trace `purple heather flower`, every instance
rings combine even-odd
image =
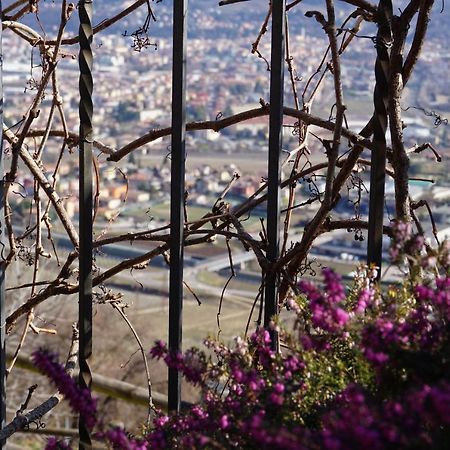
[[[370,287],[368,288],[363,288],[359,294],[358,298],[354,312],[357,314],[362,314],[372,303],[374,295],[374,291]]]
[[[348,313],[341,307],[342,303],[345,299],[345,290],[341,282],[340,276],[330,269],[326,268],[323,271],[325,282],[325,294],[321,293],[316,286],[309,282],[305,281],[301,281],[298,285],[300,291],[305,294],[309,301],[309,305],[312,315],[312,322],[314,326],[330,333],[337,334],[341,334],[343,329],[349,321]]]
[[[333,317],[335,321],[339,327],[344,327],[348,321],[349,317],[348,313],[344,310],[340,308],[336,308],[333,312]]]
[[[298,287],[300,291],[301,292],[311,301],[320,299],[322,295],[321,294],[317,287],[312,283],[308,281],[301,280],[298,284]]]
[[[411,251],[414,251],[419,252],[423,250],[425,243],[425,239],[423,235],[417,234],[419,235],[414,236],[411,243]]]
[[[401,343],[403,337],[401,333],[401,328],[388,319],[382,318],[384,319],[378,319],[375,323],[370,325],[363,329],[362,334],[362,344],[363,352],[367,360],[372,363],[375,367],[380,368],[390,359],[388,355],[393,345]]]
[[[201,436],[198,437],[198,441],[200,446],[200,448],[202,448],[207,445],[210,441],[210,439],[206,436],[201,435]]]
[[[414,290],[417,300],[424,302],[434,299],[434,291],[431,287],[424,285],[417,285]]]
[[[311,337],[304,334],[301,334],[299,338],[301,344],[304,350],[307,351],[311,350],[314,348],[314,344]]]
[[[263,421],[264,421],[265,413],[264,411],[260,411],[254,415],[250,418],[250,424],[249,422],[250,428],[254,428],[254,429],[262,427]]]
[[[204,409],[197,405],[194,405],[190,410],[193,415],[198,419],[203,420],[207,419],[209,415],[208,414]]]
[[[269,395],[269,399],[272,404],[279,406],[283,405],[284,401],[284,397],[283,396],[276,393],[272,393]]]
[[[167,346],[165,342],[161,340],[157,340],[159,341],[155,341],[155,343],[153,347],[152,347],[150,351],[150,355],[154,358],[159,359],[163,358],[167,355],[168,351]]]
[[[413,234],[413,231],[411,223],[399,222],[395,222],[392,228],[393,230],[393,241],[390,250],[390,256],[394,262],[399,262],[404,255],[419,256],[423,250],[425,245],[425,239],[423,235],[419,234]],[[421,259],[420,264],[425,267],[430,267],[429,265],[432,261],[427,261],[428,257],[426,257]]]
[[[250,338],[251,342],[258,345],[258,346],[267,347],[269,343],[270,344],[271,340],[269,332],[265,329],[264,328],[260,328],[252,334]]]
[[[219,427],[223,430],[229,428],[230,424],[229,418],[228,415],[225,414],[221,416],[219,420]]]
[[[407,222],[404,222],[398,221],[394,223],[392,230],[393,232],[394,242],[403,244],[405,242],[411,238],[412,234],[412,227],[411,223]]]
[[[397,399],[381,403],[372,403],[366,396],[363,390],[357,386],[351,385],[336,398],[334,406],[325,415],[322,420],[323,428],[316,440],[322,443],[321,448],[332,449],[368,448],[372,449],[397,448],[408,448],[411,441],[411,436],[414,436],[415,448],[432,448],[431,436],[434,430],[450,423],[450,393],[449,384],[442,384],[434,387],[425,385],[403,394]]]
[[[289,297],[286,302],[286,307],[288,310],[292,310],[294,313],[298,314],[301,310],[300,306],[298,304],[294,298],[290,297]]]
[[[239,336],[235,338],[235,348],[234,353],[235,353],[242,356],[246,354],[248,351],[248,342],[240,337],[241,336]]]
[[[171,368],[182,371],[183,365],[183,353],[179,352],[175,354],[167,353],[164,358],[164,361],[167,365],[170,369]]]
[[[154,420],[154,425],[159,428],[163,427],[169,420],[169,417],[166,415],[158,415]]]
[[[165,450],[170,447],[169,446],[166,433],[164,430],[156,429],[157,430],[152,430],[146,437],[147,443],[148,441],[149,447],[153,450]]]
[[[71,446],[63,440],[58,440],[57,438],[53,437],[49,437],[46,444],[45,449],[46,450],[70,450]]]
[[[295,355],[287,355],[283,361],[283,366],[286,371],[292,371],[296,372],[305,368],[305,364]]]
[[[163,341],[157,341],[154,346],[150,351],[151,356],[158,359],[162,358],[168,367],[181,371],[187,380],[192,383],[196,384],[201,382],[202,377],[206,370],[206,363],[202,356],[203,354],[195,349],[190,349],[185,352],[185,354],[179,352],[175,355],[168,352],[166,345]]]
[[[233,393],[237,396],[239,397],[244,393],[244,389],[238,384],[232,384],[230,388]]]
[[[41,349],[33,352],[32,357],[33,362],[36,367],[53,382],[59,391],[68,401],[72,409],[82,416],[88,427],[92,429],[96,423],[96,400],[92,397],[89,389],[82,389],[77,385],[76,381],[67,374],[63,365],[59,363],[56,354]]]
[[[330,302],[335,303],[339,303],[345,300],[345,289],[342,283],[341,278],[338,274],[331,269],[325,267],[322,271],[324,278],[326,293]]]
[[[231,371],[231,375],[235,380],[235,381],[239,383],[243,382],[244,378],[244,373],[239,366],[234,366],[236,367],[232,367]]]
[[[437,262],[437,258],[434,256],[427,256],[423,257],[420,263],[421,267],[425,269],[432,269],[436,267]]]
[[[446,276],[444,276],[436,279],[436,284],[439,290],[440,289],[446,290],[450,289],[450,277]]]
[[[202,379],[203,375],[206,371],[206,363],[203,358],[202,353],[197,351],[194,349],[190,349],[185,352],[183,356],[180,370],[188,381],[194,384],[200,383]]]
[[[112,444],[113,448],[124,450],[145,450],[148,448],[147,443],[130,438],[124,429],[117,427],[108,430],[105,434],[105,437],[110,444]]]

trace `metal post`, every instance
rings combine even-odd
[[[367,259],[368,265],[375,264],[378,268],[378,279],[381,273],[384,207],[386,152],[386,134],[388,114],[389,72],[389,66],[390,56],[389,49],[392,43],[392,35],[391,24],[393,11],[391,0],[380,0],[377,13],[378,30],[376,40],[377,59],[375,65],[375,74],[376,82],[374,92],[374,107],[375,111],[373,122],[374,135],[371,156],[370,197]]]
[[[285,0],[272,0],[272,25],[271,58],[270,103],[269,130],[268,188],[267,211],[267,234],[268,242],[267,257],[270,263],[275,263],[279,256],[280,212],[280,187],[281,181],[280,158],[282,139],[284,92],[285,26]],[[278,313],[278,275],[269,269],[266,274],[265,285],[264,325],[267,327],[272,317]],[[272,348],[277,348],[277,337],[272,332]]]
[[[92,63],[93,59],[91,46],[93,38],[92,23],[92,0],[81,0],[79,4],[79,15],[80,23],[79,34],[80,46],[79,61],[80,77],[79,82],[80,100],[79,107],[80,129],[79,152],[79,225],[80,231],[79,260],[79,328],[80,338],[79,361],[80,370],[79,379],[80,388],[90,388],[92,378],[89,363],[92,352],[92,261],[93,215],[92,163],[93,151],[92,147],[93,135],[92,117],[93,113],[93,105],[92,94],[93,90]],[[80,449],[88,449],[92,447],[90,431],[84,420],[80,418],[79,423]]]
[[[6,300],[5,295],[5,262],[2,255],[0,255],[0,431],[6,426],[6,334],[5,325],[6,317],[5,304]],[[5,208],[4,193],[5,186],[4,179],[3,139],[3,80],[2,76],[3,62],[2,31],[0,29],[0,119],[0,179],[2,180],[0,184],[0,240],[4,240],[4,234],[5,230],[4,223],[4,206]],[[6,440],[0,441],[0,448],[3,449],[6,444]],[[2,16],[3,10],[1,0],[0,1],[0,17]]]
[[[186,113],[185,109],[186,97],[186,50],[187,0],[174,0],[173,19],[173,56],[172,101],[172,132],[171,155],[171,201],[170,258],[169,316],[169,352],[174,355],[181,351],[182,337],[183,276],[184,234],[184,203],[185,181],[185,145]],[[181,374],[175,368],[169,368],[168,375],[168,411],[179,411],[181,402]]]

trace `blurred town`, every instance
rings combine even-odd
[[[142,8],[115,26],[96,37],[94,42],[95,116],[95,139],[115,150],[152,130],[170,126],[171,102],[171,15],[169,5],[153,4],[157,21],[151,23],[146,41],[136,42],[136,31],[145,22],[147,11]],[[188,121],[212,120],[260,106],[260,101],[268,102],[269,72],[264,58],[270,58],[270,32],[263,36],[258,47],[262,58],[250,51],[266,14],[266,3],[256,1],[253,9],[237,5],[220,8],[213,2],[198,0],[192,2],[190,10],[187,85]],[[450,148],[449,128],[445,119],[450,113],[449,79],[443,75],[450,69],[450,52],[445,44],[449,32],[443,15],[434,14],[429,38],[413,78],[409,81],[403,101],[406,146],[411,149],[428,141],[443,159],[439,164],[431,148],[411,155],[411,194],[414,201],[427,200],[432,206],[433,213],[441,238],[450,230],[450,183],[448,179]],[[245,200],[259,188],[266,172],[268,125],[267,116],[246,121],[217,133],[210,130],[187,133],[188,168],[186,182],[189,221],[207,212],[234,177],[226,199],[233,205]],[[169,221],[170,138],[161,138],[138,149],[116,164],[107,162],[107,154],[98,154],[100,179],[99,206],[96,230],[97,235],[107,226],[110,232],[134,228],[153,228]],[[372,114],[373,70],[375,49],[370,37],[374,29],[363,29],[342,57],[347,126],[356,132],[363,127]],[[9,127],[20,122],[24,104],[30,103],[40,71],[39,51],[30,47],[11,33],[5,32],[4,40],[5,121]],[[317,7],[317,1],[303,2],[290,16],[290,51],[296,89],[307,100],[314,86],[303,92],[307,82],[315,72],[326,49],[327,42],[323,31],[316,22],[303,16],[306,10]],[[59,64],[59,86],[69,130],[78,132],[78,67],[76,46],[63,46],[65,57]],[[315,254],[330,259],[349,260],[353,265],[365,255],[364,232],[353,230],[314,248]],[[336,217],[367,217],[368,207],[368,172],[362,165],[336,208]],[[58,189],[70,216],[77,221],[78,203],[77,155],[74,148],[64,155],[59,172]],[[26,222],[35,180],[23,170],[18,178],[14,212]],[[332,116],[333,90],[328,76],[317,92],[311,110],[313,114],[326,118]],[[43,4],[40,14],[49,37],[56,33],[59,14],[56,4]],[[319,178],[299,180],[299,203],[323,191],[324,181]],[[46,149],[45,171],[51,177],[61,148],[61,141],[51,137]],[[316,208],[314,204],[293,212],[293,229],[299,233]],[[298,143],[294,120],[287,118],[283,146],[287,155]],[[120,9],[121,2],[99,2],[96,6],[96,23]],[[310,139],[308,143],[312,163],[326,159],[320,139]],[[386,190],[386,222],[393,211],[393,183],[389,179]],[[253,214],[248,224],[250,231],[256,232],[265,208],[263,203]],[[286,71],[286,105],[293,105],[291,79]],[[417,212],[428,229],[431,222],[425,209]],[[225,249],[221,247],[217,256],[227,268]],[[69,29],[75,34],[77,19],[74,14]],[[49,108],[51,95],[46,95],[42,112]],[[189,253],[197,261],[212,255]],[[46,114],[42,113],[35,127],[43,126]],[[349,10],[343,7],[338,16],[341,21]],[[312,128],[317,137],[326,136],[323,131]],[[286,172],[291,170],[287,156]]]

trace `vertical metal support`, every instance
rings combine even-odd
[[[268,181],[267,218],[267,230],[268,244],[267,255],[268,259],[272,264],[276,261],[279,255],[280,215],[280,188],[281,180],[280,157],[282,143],[284,88],[285,34],[285,0],[272,0],[272,7],[271,67],[270,95],[269,138]],[[266,273],[265,290],[264,324],[266,328],[272,317],[278,313],[278,275],[270,270]],[[272,332],[272,348],[277,348],[277,338]]]
[[[169,313],[169,352],[174,355],[181,351],[182,339],[183,274],[184,236],[184,204],[185,182],[185,155],[186,105],[186,44],[187,34],[186,30],[187,22],[187,0],[174,0],[173,19],[173,52],[172,99],[172,132],[171,155],[171,201],[170,260]],[[181,403],[181,374],[174,368],[169,368],[168,375],[168,411],[179,411]]]
[[[375,65],[375,74],[376,82],[374,92],[374,106],[375,110],[373,124],[374,133],[373,148],[371,155],[370,196],[367,260],[368,265],[375,265],[379,268],[378,273],[378,279],[381,273],[383,225],[385,196],[386,137],[388,114],[389,76],[390,53],[389,49],[392,44],[392,31],[391,26],[393,13],[391,0],[380,0],[377,13],[378,30],[376,40],[377,59]]]
[[[79,154],[79,225],[80,231],[79,260],[79,328],[80,338],[79,361],[80,370],[79,379],[80,388],[90,388],[91,382],[91,373],[89,365],[89,361],[92,354],[92,297],[93,213],[92,163],[93,151],[92,147],[93,135],[92,117],[93,113],[93,103],[92,96],[93,88],[92,65],[93,59],[91,46],[93,38],[92,23],[92,0],[81,0],[79,4],[79,17],[80,21],[79,36],[80,45],[79,62],[80,75],[79,84],[80,97],[79,110],[80,127]],[[80,449],[88,449],[92,447],[90,431],[84,420],[80,418],[79,423]]]
[[[5,304],[6,300],[5,295],[5,263],[0,253],[0,431],[6,426],[6,334],[5,325],[6,317]],[[2,30],[0,30],[0,123],[1,127],[0,132],[0,218],[0,240],[4,240],[4,234],[5,230],[4,223],[4,209],[5,205],[4,192],[5,187],[4,178],[3,140],[3,109],[4,105],[3,98],[3,57],[2,34]],[[3,449],[6,444],[6,440],[0,441],[0,448]],[[0,1],[0,17],[2,17],[3,10],[1,0]]]

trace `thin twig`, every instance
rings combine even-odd
[[[147,426],[151,425],[150,424],[153,413],[156,413],[156,409],[153,402],[152,393],[152,386],[150,378],[150,374],[148,364],[146,353],[138,334],[125,313],[124,310],[128,305],[119,302],[115,300],[115,301],[110,302],[112,307],[117,310],[128,326],[134,337],[140,349],[144,365],[147,380],[148,396],[148,405]]]
[[[221,295],[219,300],[219,304],[218,311],[216,315],[217,322],[218,332],[217,336],[219,337],[221,332],[220,319],[225,292],[228,286],[231,281],[236,275],[234,268],[232,253],[229,241],[227,237],[226,242],[226,243],[231,272],[222,290]]]

